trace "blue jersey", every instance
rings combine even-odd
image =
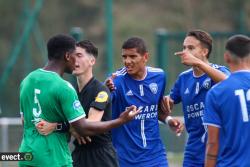
[[[173,99],[175,104],[182,102],[182,108],[183,110],[186,129],[188,133],[188,138],[185,149],[183,166],[203,166],[204,162],[205,154],[206,134],[206,130],[203,125],[203,113],[205,106],[205,97],[209,89],[215,84],[207,74],[203,74],[203,75],[199,77],[195,77],[193,73],[193,69],[189,69],[189,70],[182,72],[179,76],[172,89],[169,96]],[[219,66],[215,64],[209,64],[214,68],[219,70],[229,75],[229,70],[223,66]]]
[[[112,136],[114,145],[117,150],[119,161],[121,167],[145,167],[145,166],[149,167],[154,166],[158,167],[163,166],[167,166],[167,162],[165,149],[163,144],[160,138],[159,130],[158,117],[158,105],[164,93],[166,81],[165,73],[160,69],[149,67],[147,67],[147,73],[146,77],[142,80],[135,80],[128,75],[125,67],[115,73],[118,75],[114,80],[116,90],[112,92],[112,114],[114,119],[118,117],[128,106],[135,105],[142,110],[135,118],[135,119],[124,125],[112,130]]]
[[[215,86],[208,93],[206,100],[206,107],[204,117],[204,124],[214,126],[220,128],[220,137],[219,154],[217,162],[217,167],[226,167],[230,166],[245,167],[250,167],[250,148],[249,144],[250,138],[250,117],[249,119],[250,111],[250,71],[240,71],[233,73],[225,80]]]

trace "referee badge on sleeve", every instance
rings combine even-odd
[[[103,91],[101,91],[101,93],[100,91],[95,99],[95,102],[106,102],[108,100],[108,96],[107,92]]]

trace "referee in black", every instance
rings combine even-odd
[[[93,43],[88,40],[84,40],[77,43],[76,52],[77,56],[76,63],[76,68],[73,73],[77,79],[77,86],[76,90],[78,94],[79,99],[86,113],[88,121],[107,121],[112,119],[112,114],[111,112],[112,108],[111,104],[110,93],[107,87],[97,80],[93,75],[93,66],[95,65],[96,59],[98,55],[98,50]],[[89,137],[80,137],[77,133],[73,131],[72,134],[76,139],[74,142],[75,148],[72,153],[73,163],[73,167],[118,167],[118,164],[116,152],[112,144],[111,136],[111,132]]]

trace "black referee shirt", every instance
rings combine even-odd
[[[85,86],[79,93],[78,85],[76,89],[78,96],[78,97],[82,105],[87,116],[88,118],[89,109],[92,107],[100,111],[104,111],[103,117],[102,117],[101,121],[107,121],[112,119],[112,115],[111,110],[112,110],[110,92],[108,88],[100,82],[93,77]],[[91,142],[86,144],[79,145],[75,139],[74,143],[76,147],[99,147],[108,143],[111,143],[111,133],[109,130],[109,132],[102,134],[101,134],[94,136],[90,136],[91,140]]]

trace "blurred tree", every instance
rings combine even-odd
[[[192,28],[199,28],[208,31],[230,31],[239,30],[242,24],[239,24],[240,16],[243,12],[246,15],[243,17],[244,29],[249,31],[250,27],[250,0],[208,0],[204,1],[196,0],[142,0],[117,0],[113,2],[113,19],[114,51],[114,68],[116,69],[122,65],[120,55],[122,42],[132,35],[140,36],[144,38],[148,46],[151,56],[149,63],[151,65],[155,65],[155,52],[154,48],[155,44],[155,38],[154,34],[155,30],[161,27],[166,28],[168,32],[186,31]],[[96,0],[75,0],[73,1],[65,0],[44,1],[44,6],[37,21],[44,37],[45,41],[51,36],[57,33],[69,33],[71,27],[75,26],[80,27],[84,30],[85,37],[95,42],[100,51],[100,55],[97,61],[97,65],[95,71],[95,75],[102,81],[106,76],[104,62],[106,61],[104,57],[105,35],[104,1]],[[0,0],[0,14],[1,18],[0,31],[0,71],[3,72],[15,40],[21,31],[23,27],[18,28],[23,9],[22,1],[8,0]],[[24,65],[26,61],[24,52],[23,52],[14,68],[7,85],[0,99],[0,105],[2,108],[2,115],[11,116],[18,116],[18,108],[19,84],[22,79],[27,73],[26,68]],[[44,61],[40,50],[35,45],[35,38],[31,37],[29,46],[31,53],[32,70],[44,66]],[[182,43],[180,42],[176,49],[182,48]],[[35,0],[28,0],[34,4]],[[170,84],[172,79],[176,76],[171,76]]]

